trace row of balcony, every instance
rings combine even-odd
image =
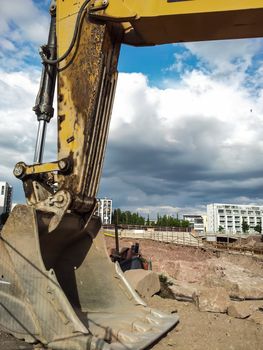
[[[233,215],[233,214],[250,215],[263,215],[263,211],[261,210],[262,211],[256,210],[258,211],[246,210],[231,210],[219,209],[218,212],[220,214]]]

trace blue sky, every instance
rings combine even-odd
[[[185,58],[184,70],[188,69],[192,70],[196,65],[198,60],[197,57],[191,54],[184,45],[176,44],[178,45],[168,44],[166,45],[143,47],[134,47],[127,45],[122,45],[119,63],[119,71],[127,73],[140,72],[144,74],[148,77],[149,83],[158,86],[162,86],[163,81],[167,79],[179,79],[182,72],[179,72],[168,68],[173,66],[175,59],[175,54],[189,54]]]
[[[263,39],[246,39],[158,46],[145,48],[122,47],[119,63],[119,78],[102,180],[99,195],[112,197],[114,206],[137,211],[154,216],[158,213],[205,213],[207,203],[222,202],[246,204],[251,203],[262,204],[263,132],[263,63]],[[37,47],[46,42],[49,22],[47,9],[49,1],[15,0],[11,1],[1,0],[0,5],[0,93],[2,97],[0,103],[0,179],[9,181],[14,187],[14,200],[21,203],[24,199],[21,183],[12,176],[13,165],[18,161],[32,162],[37,125],[32,109],[37,91],[41,70]],[[56,159],[56,124],[54,119],[49,125],[45,156],[46,161]]]

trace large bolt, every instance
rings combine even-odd
[[[20,177],[24,174],[25,170],[25,165],[22,163],[17,163],[15,167],[13,172],[15,176],[19,178]]]
[[[64,200],[64,196],[62,194],[58,194],[60,195],[57,195],[56,200],[57,202],[62,203]]]
[[[66,160],[63,159],[59,161],[58,164],[60,170],[65,170],[67,168],[68,164]]]

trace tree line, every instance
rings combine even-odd
[[[160,216],[162,215],[157,214],[157,220],[155,221],[150,220],[149,216],[148,214],[147,219],[146,219],[138,213],[133,213],[130,211],[123,211],[119,208],[114,210],[112,214],[112,223],[115,224],[139,225],[153,226],[157,226],[180,227],[189,227],[190,225],[189,221],[179,219],[179,217],[175,218],[172,216],[166,215]]]

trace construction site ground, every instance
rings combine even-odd
[[[179,301],[175,299],[161,297],[160,295],[155,295],[147,300],[148,306],[170,313],[178,312],[180,319],[180,323],[162,339],[151,348],[155,350],[165,350],[169,349],[188,350],[263,350],[263,262],[260,258],[196,248],[179,246],[148,240],[139,240],[141,251],[145,259],[152,261],[152,270],[174,280],[177,289],[182,287],[186,297],[200,287],[210,288],[212,294],[217,287],[226,289],[229,294],[239,298],[239,301],[229,301],[233,303],[249,303],[257,308],[257,317],[250,316],[243,319],[232,317],[225,312],[200,312],[194,301]],[[33,348],[4,333],[0,333],[0,350],[28,350]],[[120,240],[120,247],[129,247],[136,240],[126,238]],[[109,250],[114,247],[114,238],[106,237],[106,243]],[[242,299],[250,299],[247,301]]]

